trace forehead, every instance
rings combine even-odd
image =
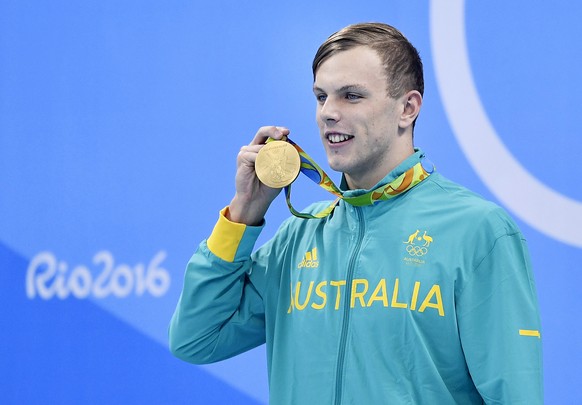
[[[358,46],[350,49],[337,52],[322,62],[319,67],[316,73],[314,87],[322,88],[329,87],[333,88],[347,85],[376,86],[381,84],[385,88],[386,78],[385,71],[380,57],[376,51],[366,46]]]

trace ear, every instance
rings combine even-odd
[[[399,128],[405,129],[412,126],[413,122],[417,117],[419,115],[422,103],[422,95],[416,90],[412,90],[402,96],[403,109],[400,117]]]

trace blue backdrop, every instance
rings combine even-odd
[[[180,291],[184,266],[200,241],[208,235],[220,209],[230,201],[234,188],[235,159],[240,146],[249,142],[260,125],[289,126],[294,140],[327,168],[314,119],[315,103],[311,90],[311,60],[319,44],[331,33],[352,22],[379,20],[398,26],[418,48],[425,63],[426,97],[414,138],[444,175],[503,205],[515,218],[529,241],[539,295],[543,327],[546,403],[551,404],[581,404],[582,324],[576,304],[582,282],[582,187],[577,175],[577,153],[582,147],[577,99],[582,87],[579,71],[582,4],[567,1],[543,2],[384,1],[258,2],[200,1],[0,1],[0,403],[108,403],[263,404],[267,402],[265,347],[214,365],[198,367],[174,359],[167,350],[167,326]],[[302,180],[294,189],[294,203],[299,207],[328,196]],[[281,196],[269,211],[263,243],[289,213]]]

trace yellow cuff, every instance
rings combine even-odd
[[[228,207],[227,207],[220,211],[220,215],[211,235],[207,240],[207,246],[212,253],[222,259],[229,262],[233,262],[240,244],[242,238],[247,226],[243,224],[232,222],[225,217]]]

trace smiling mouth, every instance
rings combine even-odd
[[[330,143],[335,144],[344,142],[353,138],[355,136],[349,135],[333,133],[327,135],[327,138]]]

